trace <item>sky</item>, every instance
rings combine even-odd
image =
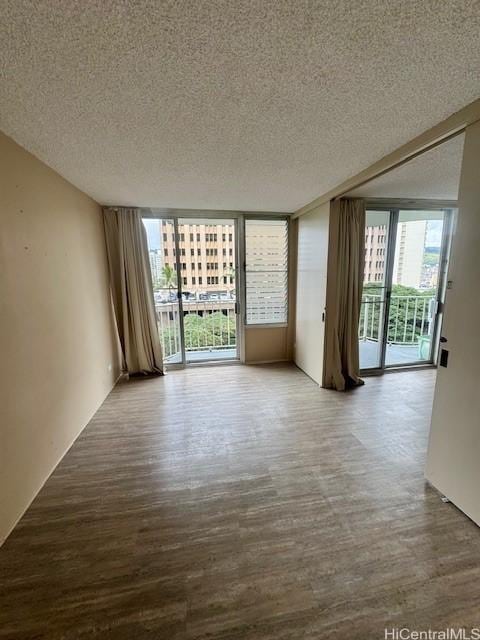
[[[427,222],[426,240],[425,245],[428,246],[436,246],[440,247],[442,238],[443,221],[439,220],[432,220]]]
[[[159,223],[158,220],[149,220],[144,218],[143,221],[147,232],[148,244],[149,250],[156,250],[161,248],[160,241]]]

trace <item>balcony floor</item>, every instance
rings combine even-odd
[[[419,361],[419,348],[417,344],[409,346],[395,345],[387,345],[386,360],[386,365],[399,365],[411,363]],[[361,369],[375,368],[378,367],[379,351],[380,348],[378,342],[366,340],[368,341],[359,340],[360,354],[360,363]]]
[[[238,358],[236,348],[226,349],[213,349],[215,348],[207,350],[187,351],[186,354],[187,363],[192,363],[212,361],[233,360]],[[165,359],[165,364],[177,364],[181,363],[181,353],[176,353]]]
[[[187,362],[199,362],[210,361],[229,360],[237,358],[237,352],[235,347],[231,349],[217,349],[193,351],[187,351],[186,356]]]

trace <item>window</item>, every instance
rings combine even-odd
[[[246,292],[246,324],[274,324],[287,322],[288,266],[288,220],[248,219],[245,223]]]

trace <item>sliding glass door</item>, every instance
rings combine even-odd
[[[368,210],[366,218],[364,283],[359,331],[360,365],[363,370],[382,370],[389,367],[407,366],[435,362],[438,344],[451,223],[451,210],[417,210],[390,208],[382,211]]]
[[[163,351],[164,361],[168,363],[183,363],[182,329],[181,322],[182,315],[180,305],[181,298],[179,290],[178,273],[176,258],[176,236],[175,231],[176,225],[174,219],[144,219],[147,235],[150,266],[157,324]]]
[[[439,297],[439,288],[441,272],[442,242],[444,235],[445,211],[423,211],[399,210],[397,218],[397,226],[394,253],[391,292],[388,321],[388,338],[386,343],[385,366],[395,366],[416,363],[434,362],[434,342],[440,307],[442,301]]]
[[[386,265],[388,241],[390,225],[390,211],[372,211],[366,212],[365,245],[365,257],[364,280],[359,330],[360,362],[361,369],[377,369],[382,366],[383,356],[383,343],[387,298],[387,270]]]
[[[153,291],[158,328],[166,363],[179,364],[234,359],[238,357],[237,255],[236,220],[215,218],[176,218],[143,218],[147,234]]]
[[[237,337],[236,252],[235,248],[236,240],[235,219],[178,219],[179,255],[181,277],[183,316],[183,328],[186,362],[197,362],[209,360],[237,359]]]

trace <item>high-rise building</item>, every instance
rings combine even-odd
[[[425,287],[426,279],[424,265],[424,259],[427,224],[425,220],[398,222],[394,258],[392,283],[415,288]],[[365,231],[365,256],[364,283],[383,283],[385,278],[387,243],[387,225],[368,225]]]
[[[424,264],[422,270],[420,286],[421,289],[435,289],[438,285],[439,264],[432,265],[428,265]]]
[[[235,285],[235,233],[233,224],[222,224],[219,220],[219,224],[183,223],[178,225],[179,274],[184,292],[201,291],[209,292],[220,291],[231,291]],[[162,259],[165,265],[169,265],[173,270],[177,269],[175,236],[173,224],[167,220],[159,220]]]
[[[412,220],[404,222],[399,222],[397,229],[396,244],[394,257],[393,278],[392,283],[415,288],[421,288],[426,236],[427,222],[424,220]]]
[[[152,279],[154,283],[161,282],[162,275],[162,271],[164,266],[163,253],[161,249],[157,249],[155,250],[149,250],[149,258],[151,271],[152,275]]]
[[[373,226],[367,225],[365,231],[365,256],[364,279],[364,283],[380,283],[384,281],[387,240],[387,229],[386,225],[379,225]]]

